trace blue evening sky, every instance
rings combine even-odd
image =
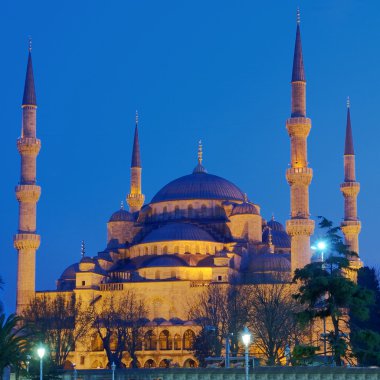
[[[380,5],[378,0],[260,1],[85,1],[16,1],[4,0],[0,14],[1,52],[0,158],[2,170],[0,192],[0,273],[6,282],[2,294],[7,312],[14,311],[17,257],[12,240],[17,228],[18,207],[13,188],[18,183],[20,162],[16,146],[21,127],[21,103],[27,58],[27,36],[33,35],[33,58],[38,104],[38,137],[43,141],[38,161],[38,182],[42,187],[37,223],[42,242],[37,255],[36,289],[54,289],[55,281],[67,266],[80,258],[80,243],[84,238],[90,257],[106,247],[106,221],[129,191],[129,169],[135,110],[140,113],[140,138],[143,167],[143,191],[148,202],[160,188],[172,179],[190,173],[196,164],[197,142],[201,137],[204,144],[204,164],[209,172],[230,179],[260,205],[263,217],[269,218],[273,212],[277,220],[284,222],[289,214],[289,188],[285,179],[285,171],[289,162],[289,141],[284,122],[290,114],[290,81],[296,24],[296,6],[301,6],[301,28],[307,83],[307,109],[313,125],[308,141],[310,166],[315,170],[310,192],[311,216],[324,215],[339,224],[343,215],[343,198],[338,188],[343,176],[342,159],[346,113],[346,96],[350,95],[358,178],[361,184],[358,207],[363,226],[360,241],[362,259],[369,265],[380,265],[380,256],[377,252],[380,178],[379,174],[380,34]]]

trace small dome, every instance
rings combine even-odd
[[[204,241],[215,241],[213,237],[209,233],[202,229],[192,224],[184,223],[171,223],[163,226],[152,231],[145,236],[141,243],[147,243],[165,241],[187,240]]]
[[[76,273],[79,272],[79,264],[77,263],[75,263],[71,265],[64,270],[59,279],[62,280],[66,280],[75,279]]]
[[[288,254],[256,254],[252,256],[251,261],[248,269],[252,272],[289,272],[291,269],[290,258]]]
[[[284,231],[285,233],[285,229],[283,225],[277,221],[276,221],[273,219],[269,221],[268,220],[267,225],[272,229],[272,233],[274,231]]]
[[[134,218],[133,214],[123,209],[119,209],[118,211],[114,212],[111,216],[109,220],[109,222],[113,222],[126,221],[134,222]]]
[[[152,202],[153,203],[176,200],[205,199],[230,200],[244,201],[244,195],[239,188],[229,181],[221,177],[209,174],[197,167],[192,174],[184,176],[174,180],[165,186],[153,197]]]
[[[271,231],[272,237],[272,241],[273,245],[277,248],[290,248],[291,246],[291,239],[290,237],[280,223],[276,222],[274,222],[282,227],[282,231],[281,229],[277,229]],[[265,228],[262,235],[262,241],[265,243],[269,243],[269,228]]]
[[[238,204],[232,209],[231,216],[237,215],[250,214],[259,215],[259,213],[256,207],[251,203],[247,202],[242,202],[244,203]]]

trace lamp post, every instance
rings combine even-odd
[[[247,327],[244,327],[242,335],[242,340],[245,347],[245,379],[248,380],[249,380],[249,355],[248,357],[249,351],[248,351],[251,341],[251,334],[248,329]]]
[[[325,251],[327,247],[327,245],[325,241],[321,240],[316,243],[316,245],[311,248],[317,250],[320,254],[320,260],[322,263],[322,267],[323,271],[326,268],[325,263]],[[323,342],[324,359],[324,363],[326,366],[327,362],[327,344],[326,323],[326,318],[324,314],[323,319],[323,333],[321,334]],[[326,296],[324,296],[323,303],[323,307],[327,306],[326,305]]]
[[[74,363],[72,364],[73,368],[73,374],[74,380],[77,380],[77,374],[76,363]]]
[[[41,346],[37,350],[38,357],[40,358],[40,380],[43,380],[43,358],[45,354],[45,348]]]
[[[114,362],[113,361],[111,366],[112,372],[112,380],[115,380],[115,372],[116,366]]]
[[[30,355],[26,355],[26,364],[27,376],[29,379],[29,368],[31,357]]]

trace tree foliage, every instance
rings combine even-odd
[[[349,338],[346,334],[347,330],[347,311],[350,310],[352,315],[361,320],[368,318],[368,306],[372,301],[372,293],[353,282],[348,276],[351,270],[349,266],[349,260],[357,256],[355,252],[349,251],[339,235],[339,227],[334,227],[331,222],[322,217],[319,226],[326,230],[325,237],[328,247],[329,254],[323,262],[313,262],[295,271],[294,281],[299,284],[299,290],[295,297],[306,309],[298,314],[303,321],[312,321],[316,319],[331,318],[333,328],[328,332],[328,340],[335,364],[341,366],[343,357],[348,358]]]

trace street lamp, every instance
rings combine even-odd
[[[322,270],[326,269],[325,260],[325,251],[327,247],[327,243],[325,241],[321,240],[316,243],[316,247],[313,247],[320,253],[320,257],[322,264]],[[324,363],[326,366],[327,362],[327,338],[328,334],[326,332],[326,318],[324,314],[323,319],[323,332],[321,335],[323,340],[324,354]],[[326,305],[326,295],[325,295],[322,302],[323,302],[323,307],[327,306]]]
[[[40,358],[40,380],[43,380],[43,358],[45,354],[46,351],[44,347],[40,346],[37,350],[38,357]]]
[[[76,363],[74,363],[72,364],[73,368],[73,372],[74,380],[77,380],[77,374]]]
[[[112,372],[112,380],[115,380],[115,372],[116,366],[114,362],[113,361],[111,366]]]
[[[251,334],[248,329],[247,327],[244,327],[242,336],[242,340],[245,347],[245,379],[248,380],[249,378],[249,364],[248,349],[251,342]]]

